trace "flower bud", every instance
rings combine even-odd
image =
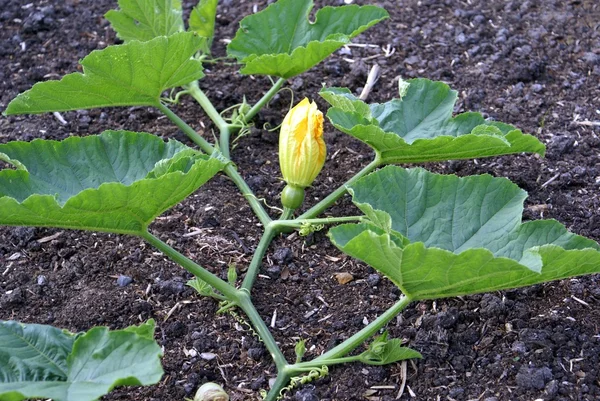
[[[303,189],[312,183],[324,165],[326,154],[326,147],[323,137],[323,114],[318,110],[315,102],[310,102],[306,97],[288,112],[281,126],[279,141],[279,161],[282,174],[289,187]],[[284,202],[282,195],[282,203]]]

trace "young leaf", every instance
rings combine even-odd
[[[600,248],[596,242],[568,232],[564,226],[553,220],[544,220],[521,223],[522,205],[526,193],[506,179],[484,175],[463,178],[433,174],[421,169],[403,169],[393,166],[389,166],[358,181],[351,189],[354,203],[368,216],[387,214],[392,224],[388,227],[377,227],[372,224],[347,224],[333,228],[329,233],[332,242],[343,251],[369,264],[388,277],[406,294],[414,299],[431,299],[513,288],[580,275],[600,272]],[[405,237],[410,243],[399,241],[397,237]]]
[[[186,284],[196,290],[200,295],[205,296],[212,296],[214,293],[214,289],[207,283],[199,278],[195,278],[187,281]]]
[[[33,398],[50,398],[56,401],[93,401],[106,394],[116,386],[129,385],[150,385],[158,382],[163,374],[160,362],[161,350],[153,339],[154,321],[150,321],[138,327],[131,327],[124,330],[109,331],[107,327],[96,327],[79,336],[47,326],[37,325],[22,325],[16,322],[0,322],[0,384],[0,400],[17,401]]]
[[[195,32],[202,37],[207,39],[204,47],[202,50],[206,53],[210,53],[210,49],[213,41],[218,0],[199,0],[197,5],[192,10],[189,19],[189,30]]]
[[[146,42],[133,41],[123,45],[108,47],[102,50],[92,52],[80,62],[83,67],[83,73],[68,74],[59,81],[38,82],[29,90],[19,95],[10,102],[4,114],[8,115],[19,114],[33,114],[47,112],[118,106],[158,106],[161,93],[167,89],[181,86],[203,77],[202,64],[198,61],[190,58],[201,48],[202,39],[189,32],[185,32],[166,37],[158,37]]]
[[[0,225],[45,226],[135,234],[142,233],[153,219],[188,196],[224,167],[223,162],[195,151],[172,139],[167,144],[155,135],[122,131],[106,131],[99,136],[71,137],[63,141],[35,140],[31,142],[12,142],[0,145],[0,155],[14,165],[17,160],[21,168],[16,170],[6,169],[0,171]]]
[[[117,36],[125,42],[133,40],[143,41],[148,41],[160,36],[169,36],[184,30],[184,26],[182,18],[181,0],[118,0],[120,10],[110,10],[105,14],[105,18],[110,22],[113,29],[117,32]]]
[[[333,106],[326,115],[336,128],[366,143],[381,155],[382,163],[409,163],[486,157],[512,153],[531,152],[543,155],[546,147],[537,139],[507,124],[484,120],[481,114],[471,112],[460,114],[452,118],[453,108],[457,98],[457,92],[449,88],[446,84],[425,79],[408,80],[409,85],[402,99],[394,99],[386,103],[368,105],[352,95],[348,89],[342,88],[323,89],[319,94]]]
[[[367,364],[374,365],[384,365],[393,363],[404,360],[418,358],[422,358],[422,355],[417,351],[407,347],[402,347],[402,341],[399,339],[392,339],[386,341],[382,346],[380,351],[376,353],[371,350],[367,350],[360,355],[360,361]]]
[[[388,13],[380,7],[351,5],[336,7],[324,7],[316,13],[315,22],[310,22],[308,16],[313,6],[313,0],[279,0],[262,11],[244,18],[240,23],[240,28],[235,37],[228,46],[227,51],[229,55],[236,58],[246,65],[240,71],[245,74],[256,74],[271,75],[287,78],[300,74],[314,66],[369,27],[388,17]]]
[[[305,339],[301,339],[296,343],[295,347],[296,363],[302,362],[301,361],[306,352],[306,341]]]

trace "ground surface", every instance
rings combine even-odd
[[[477,1],[479,0],[372,1],[388,8],[392,18],[354,40],[368,47],[353,47],[328,59],[324,64],[288,82],[297,96],[315,97],[322,84],[360,90],[373,63],[381,65],[382,74],[368,100],[383,102],[395,95],[398,76],[442,79],[460,92],[456,111],[475,110],[536,135],[549,147],[546,159],[526,155],[428,165],[432,170],[463,175],[483,172],[508,177],[530,193],[524,219],[556,218],[574,232],[600,240],[600,127],[589,122],[600,121],[600,6],[596,0]],[[142,389],[114,391],[106,400],[181,400],[208,379],[223,383],[235,400],[257,399],[258,389],[266,388],[274,370],[267,353],[245,328],[228,316],[215,316],[216,303],[196,297],[183,283],[189,276],[139,240],[121,236],[45,229],[0,228],[0,318],[50,324],[76,331],[103,324],[117,329],[153,317],[158,320],[158,340],[164,347],[165,376],[158,385]],[[389,328],[392,335],[406,338],[411,346],[421,351],[426,359],[407,364],[407,385],[400,400],[600,400],[600,277],[592,276],[507,292],[413,304]],[[274,335],[291,359],[295,339],[309,338],[309,357],[317,355],[362,327],[392,304],[399,293],[373,270],[340,254],[320,232],[305,241],[296,235],[276,239],[264,262],[263,274],[253,291],[257,307],[268,322],[276,312]],[[4,0],[0,15],[0,110],[16,95],[38,81],[57,78],[77,69],[77,61],[89,52],[115,42],[115,35],[101,16],[117,2],[105,0],[26,1]],[[220,175],[153,225],[153,231],[202,264],[224,274],[226,265],[233,262],[243,271],[261,234],[255,218],[228,180]],[[145,131],[186,141],[185,137],[156,111],[141,107],[64,113],[66,126],[50,115],[0,118],[0,142],[83,135],[113,128]],[[290,400],[324,400],[397,399],[402,378],[401,364],[381,368],[356,365],[332,368],[331,376],[288,396]],[[278,205],[277,195],[281,189],[276,155],[276,134],[258,128],[238,142],[233,158],[256,192],[271,205]],[[309,194],[308,205],[321,198],[371,159],[370,149],[328,126],[326,136],[330,156],[325,169]],[[243,94],[252,103],[269,87],[268,79],[232,75],[234,67],[210,66],[202,85],[219,110],[241,101]],[[265,1],[221,1],[217,25],[219,38],[231,38],[241,17],[265,6]],[[209,140],[212,136],[210,123],[188,98],[176,110]],[[277,125],[289,103],[289,92],[282,92],[255,123]],[[354,213],[347,197],[327,213]],[[342,286],[334,277],[336,272],[350,272],[355,280]],[[124,288],[116,284],[118,275],[130,276],[134,281]],[[224,55],[224,42],[216,42],[215,54]],[[341,2],[317,1],[317,7]]]

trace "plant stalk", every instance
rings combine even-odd
[[[293,216],[295,209],[287,208],[289,207],[284,207],[284,209],[278,220],[279,221],[285,221],[289,219]]]
[[[180,265],[189,272],[202,280],[223,294],[229,300],[238,300],[238,291],[226,282],[185,256],[164,242],[147,231],[140,236],[145,240],[164,254],[169,258]]]
[[[246,199],[263,226],[267,227],[272,220],[258,199],[254,194],[245,181],[241,176],[233,164],[228,164],[224,169],[225,174],[231,178],[242,194]]]
[[[319,215],[329,207],[347,191],[347,186],[349,186],[365,175],[369,173],[379,166],[380,162],[380,157],[377,153],[375,159],[333,192],[301,215],[296,218],[296,220],[310,219]]]
[[[266,105],[279,90],[287,80],[283,78],[279,78],[271,88],[269,91],[265,93],[259,101],[250,109],[248,113],[245,114],[243,121],[247,123]]]
[[[252,303],[250,295],[248,291],[243,289],[237,291],[237,304],[244,312],[252,324],[252,326],[270,353],[278,372],[282,372],[288,364],[284,356],[264,321]]]
[[[205,112],[208,116],[218,128],[220,130],[228,124],[222,117],[202,90],[200,89],[197,80],[185,86],[191,96],[195,99]]]
[[[282,371],[287,364],[286,360],[262,318],[253,305],[248,291],[244,289],[237,290],[226,282],[180,253],[164,242],[150,233],[146,232],[141,235],[142,238],[165,254],[168,257],[183,267],[195,276],[206,282],[227,297],[228,300],[236,304],[247,316],[251,322],[254,329],[269,351],[277,367],[278,371]]]
[[[272,240],[277,234],[277,232],[271,228],[271,225],[266,227],[264,232],[254,253],[251,261],[242,284],[242,289],[245,289],[250,292],[252,288],[259,271],[261,264],[263,258]]]
[[[287,386],[291,376],[284,371],[279,371],[275,381],[272,386],[267,395],[264,401],[275,401],[279,399],[280,393],[283,389]]]
[[[322,364],[327,364],[326,361],[344,357],[366,341],[408,306],[412,300],[409,296],[403,295],[396,303],[376,319],[346,340],[332,349],[309,362],[308,363],[320,362]]]
[[[220,131],[220,136],[219,143],[221,152],[226,158],[230,159],[229,142],[231,132],[229,124],[226,122],[208,98],[200,88],[197,81],[194,81],[186,87],[189,93],[198,103]]]
[[[237,171],[234,165],[230,163],[224,168],[224,172],[228,175],[238,188],[249,203],[254,212],[265,227],[272,221],[260,202],[249,187],[245,181]],[[212,155],[216,151],[214,147],[203,138],[191,127],[177,115],[164,105],[161,104],[157,107],[179,128],[195,143],[206,153]],[[226,163],[230,158],[224,158],[223,153],[214,156],[223,158]]]
[[[201,150],[210,155],[215,151],[215,148],[184,121],[177,115],[167,107],[161,103],[156,107],[164,114],[180,129],[197,145],[199,146]]]

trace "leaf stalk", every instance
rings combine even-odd
[[[327,361],[344,357],[355,349],[376,333],[403,310],[412,302],[412,298],[404,294],[398,301],[381,315],[369,324],[346,340],[332,349],[311,361],[308,363],[318,362],[322,365],[327,363]]]
[[[302,214],[303,215],[298,216],[296,220],[311,219],[319,215],[334,203],[347,192],[347,187],[351,185],[359,179],[371,172],[381,164],[381,159],[379,154],[377,152],[375,159],[356,174],[322,200]]]

